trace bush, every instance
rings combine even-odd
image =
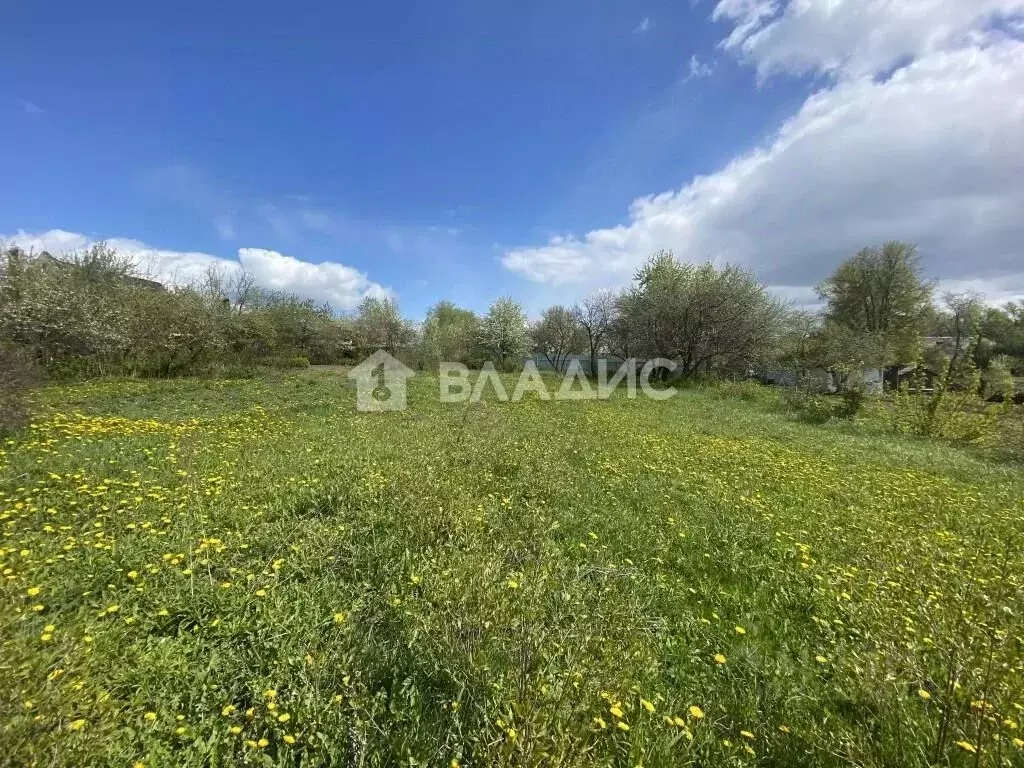
[[[260,365],[276,369],[308,368],[311,364],[308,358],[303,356],[271,356],[257,361]]]
[[[784,394],[782,399],[785,409],[791,412],[798,420],[812,424],[823,424],[840,415],[840,406],[842,401],[830,396],[815,394],[802,389],[788,389]]]
[[[26,398],[28,390],[38,379],[34,364],[27,353],[17,348],[0,346],[0,436],[22,428],[27,424],[29,415]]]
[[[705,382],[703,387],[710,396],[719,399],[731,399],[766,404],[774,404],[778,399],[776,391],[755,381],[741,381],[739,382],[725,382],[713,383]]]

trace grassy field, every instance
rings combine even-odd
[[[1024,481],[1017,469],[944,445],[857,434],[853,428],[803,426],[753,404],[687,391],[668,401],[540,402],[440,405],[435,379],[414,378],[407,413],[357,414],[351,387],[335,372],[237,381],[104,382],[48,389],[38,395],[33,428],[0,451],[0,622],[0,763],[15,765],[342,765],[891,766],[1024,764]]]

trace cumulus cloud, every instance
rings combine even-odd
[[[805,304],[813,297],[809,289],[858,248],[893,238],[919,243],[928,275],[950,284],[963,283],[1009,298],[1024,295],[1024,266],[1019,245],[1024,241],[1024,153],[1018,151],[1024,130],[1024,42],[998,31],[982,39],[971,35],[957,37],[947,26],[956,22],[966,35],[979,14],[948,15],[935,18],[933,36],[885,49],[916,54],[917,58],[883,77],[871,74],[839,77],[811,96],[766,144],[738,157],[714,174],[695,178],[680,189],[634,200],[625,224],[554,238],[545,245],[508,250],[502,258],[505,267],[534,281],[554,285],[578,284],[581,289],[622,283],[653,250],[671,248],[684,259],[739,263],[753,269],[762,279]],[[722,0],[737,24],[736,40],[747,41],[777,15],[779,3],[756,0]],[[946,7],[949,3],[911,2],[884,4],[859,0],[869,17],[880,5]],[[890,67],[893,54],[865,55],[868,67]],[[836,27],[845,26],[844,0],[830,0]],[[782,61],[757,45],[748,54],[766,62]],[[833,42],[836,61],[843,60],[849,47]],[[818,0],[800,0],[800,9],[817,8]],[[938,40],[962,40],[959,47],[938,46]],[[991,8],[999,4],[972,0],[971,7]],[[829,59],[822,54],[816,67],[827,70]]]
[[[328,302],[337,309],[351,309],[365,296],[384,296],[389,292],[356,269],[336,262],[310,263],[276,251],[256,248],[239,248],[236,259],[229,259],[201,252],[186,252],[155,248],[137,240],[122,238],[109,238],[105,241],[114,249],[133,258],[142,273],[167,284],[182,284],[198,280],[212,267],[228,272],[243,269],[251,273],[260,287],[293,293],[305,298]],[[47,252],[58,255],[86,248],[94,243],[95,239],[83,234],[56,229],[38,233],[20,231],[13,235],[0,235],[0,242],[32,252]]]
[[[855,77],[887,71],[902,61],[967,46],[993,34],[998,24],[1017,25],[1024,10],[1024,0],[793,0],[787,3],[780,0],[720,0],[713,12],[713,20],[732,22],[736,26],[722,44],[723,48],[755,64],[761,77],[783,72],[795,74],[822,72]]]

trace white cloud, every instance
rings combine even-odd
[[[23,112],[29,115],[41,115],[47,111],[35,103],[21,98],[19,101]]]
[[[652,28],[653,24],[652,20],[648,17],[644,17],[633,30],[634,34],[642,35],[649,31]]]
[[[722,43],[723,48],[755,64],[761,77],[779,73],[800,74],[822,72],[854,77],[884,72],[905,60],[963,47],[991,34],[993,22],[1006,21],[1011,27],[1020,21],[1019,16],[1024,10],[1024,0],[790,0],[720,0],[713,13],[713,20],[735,23],[735,28]]]
[[[1024,127],[1024,43],[999,31],[956,48],[927,51],[886,78],[847,74],[810,96],[765,145],[737,157],[717,172],[695,178],[679,189],[634,200],[626,223],[553,239],[543,246],[510,250],[501,258],[505,267],[536,282],[587,289],[622,284],[652,251],[670,247],[683,259],[741,263],[803,304],[810,299],[809,289],[858,248],[893,238],[918,242],[929,277],[972,285],[1002,297],[1024,296],[1024,218],[1024,154],[1020,150]],[[723,0],[722,4],[736,12],[739,24],[759,28],[767,14],[778,12],[778,2]],[[943,17],[934,22],[939,31],[921,40],[955,39]],[[843,0],[832,0],[836,26],[844,26]],[[818,7],[818,0],[801,0],[800,8]],[[870,17],[877,3],[869,1],[864,12]],[[864,59],[892,63],[888,55]],[[780,60],[767,54],[758,64]],[[983,0],[974,0],[974,5],[993,6]],[[836,42],[838,60],[845,49]]]
[[[689,74],[685,77],[685,81],[710,77],[713,73],[713,66],[706,62],[702,62],[696,54],[692,54],[689,63]]]
[[[210,266],[229,271],[243,269],[251,273],[260,287],[293,293],[305,298],[328,302],[337,309],[351,309],[366,295],[383,296],[389,292],[354,268],[335,262],[311,263],[271,250],[252,248],[239,248],[236,261],[201,252],[184,252],[155,248],[139,241],[125,238],[107,238],[106,243],[121,253],[131,256],[144,274],[167,284],[182,284],[201,279]],[[96,240],[86,235],[57,229],[38,233],[20,231],[10,236],[0,235],[0,242],[34,252],[45,251],[57,255],[89,247]]]

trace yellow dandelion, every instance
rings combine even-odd
[[[670,721],[676,726],[682,728],[686,727],[686,721],[682,718],[678,716],[673,716]]]
[[[260,738],[257,742],[257,746],[261,749],[266,748],[269,744],[269,740],[265,738]]]
[[[620,706],[616,704],[609,708],[610,713],[617,718],[622,718],[624,715],[623,711]]]
[[[630,730],[630,726],[625,722],[620,720],[616,723],[616,727],[621,731],[626,732]]]
[[[293,735],[289,734],[285,734],[283,737],[284,742],[289,745],[293,745],[296,741],[296,739]]]
[[[694,718],[699,720],[704,718],[705,714],[701,708],[695,705],[689,707],[689,714]]]
[[[267,593],[266,589],[260,589],[256,590],[255,595],[258,597],[266,597]]]
[[[605,721],[600,717],[596,716],[592,718],[593,723],[600,729],[606,729],[607,725]]]
[[[333,620],[335,624],[341,624],[345,618],[345,614],[341,612],[338,612],[333,615]]]
[[[754,739],[754,735],[752,732],[745,730],[741,730],[740,734],[743,738],[750,739]]]
[[[229,728],[229,733],[236,735],[241,733],[242,729],[240,726],[234,725]]]
[[[221,714],[226,717],[231,716],[236,710],[236,706],[229,704],[222,708]]]
[[[966,741],[957,741],[956,745],[967,752],[972,753],[972,754],[977,752],[977,748],[971,743]]]
[[[27,588],[26,593],[29,597],[33,597],[37,596],[41,593],[41,589],[36,586]]]
[[[290,719],[290,714],[286,713],[283,713],[278,716],[278,722],[283,723],[287,723]]]
[[[931,694],[927,691],[923,689],[919,689],[918,694],[921,699],[927,701],[931,699]]]
[[[72,721],[69,725],[70,729],[74,731],[80,731],[87,725],[87,721],[84,719],[77,719]]]
[[[144,714],[144,720],[151,722],[157,720],[157,715],[154,711],[149,711]]]
[[[718,665],[724,665],[727,661],[726,656],[720,653],[714,655],[714,660]]]
[[[815,661],[820,664],[826,664],[828,661],[827,657],[820,655],[816,655],[815,657]]]
[[[641,697],[640,702],[644,709],[651,713],[655,712],[656,708],[654,704],[650,701]]]
[[[734,627],[735,632],[740,635],[745,635],[746,633],[746,629],[741,626],[738,625]]]

